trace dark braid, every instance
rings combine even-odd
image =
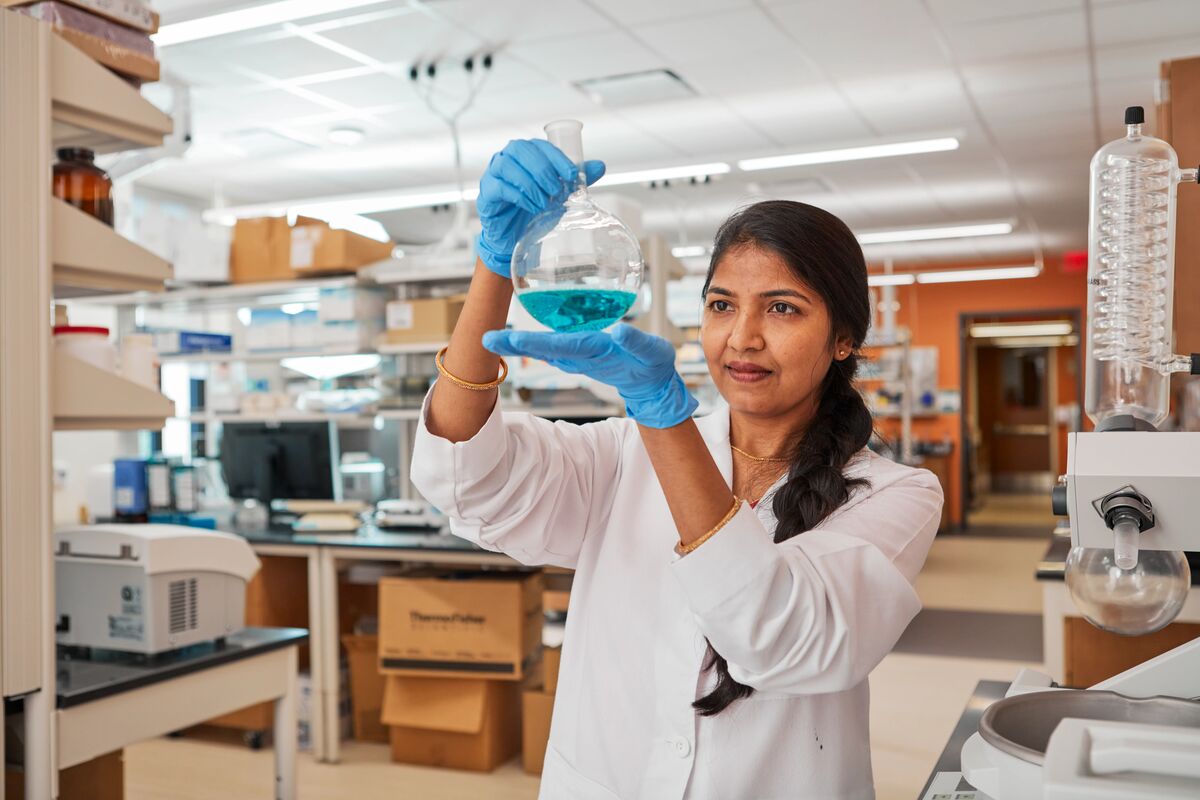
[[[822,297],[829,311],[833,335],[849,336],[855,349],[863,345],[870,319],[865,263],[858,242],[843,222],[827,212],[805,204],[787,201],[767,201],[745,208],[726,221],[717,234],[704,293],[721,258],[732,249],[750,246],[765,248],[779,255],[802,281]],[[772,510],[778,521],[773,540],[779,544],[814,527],[849,499],[851,491],[868,483],[864,478],[847,479],[843,471],[850,459],[866,445],[873,431],[872,417],[854,382],[858,358],[853,352],[844,361],[834,360],[821,385],[817,411],[794,445],[786,482],[771,494]],[[712,692],[692,704],[701,715],[712,716],[753,693],[753,688],[736,682],[729,673],[727,661],[710,646],[704,669],[715,669],[718,681]]]

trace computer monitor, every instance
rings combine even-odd
[[[222,471],[231,497],[238,499],[254,498],[267,505],[276,500],[295,500],[304,499],[341,500],[341,484],[338,468],[339,461],[336,424],[332,421],[321,422],[224,423],[220,445]]]

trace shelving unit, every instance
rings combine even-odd
[[[331,412],[327,413],[292,411],[279,411],[274,413],[240,413],[201,412],[175,418],[200,423],[251,423],[274,422],[325,422],[332,421],[342,428],[369,428],[373,423],[374,414],[354,412]]]
[[[160,361],[164,363],[180,362],[197,363],[246,362],[276,362],[288,358],[319,357],[371,354],[362,348],[343,348],[331,347],[297,350],[286,350],[243,352],[211,352],[207,351],[190,353],[167,354],[160,356]]]
[[[428,343],[407,343],[403,344],[382,342],[378,344],[377,351],[382,355],[428,354],[434,355],[449,343],[443,341]]]
[[[0,321],[0,533],[0,680],[5,698],[24,697],[24,773],[26,797],[53,798],[58,768],[55,664],[54,571],[52,540],[52,430],[159,428],[173,412],[170,401],[157,392],[62,354],[53,355],[48,313],[52,299],[121,292],[161,290],[171,275],[170,265],[119,236],[114,230],[53,199],[50,181],[53,147],[86,147],[102,153],[160,145],[173,126],[169,117],[143,98],[139,91],[54,34],[48,25],[8,9],[0,10],[0,127],[5,141],[0,149]]]
[[[64,353],[56,352],[53,356],[53,413],[55,430],[127,430],[162,429],[166,419],[174,414],[174,403],[156,390],[140,385]]]
[[[169,263],[121,236],[109,226],[74,207],[56,199],[51,202],[52,253],[54,294],[57,299],[126,291],[161,292],[172,273]]]

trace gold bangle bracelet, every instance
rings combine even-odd
[[[503,357],[499,358],[501,371],[499,377],[491,382],[483,383],[476,383],[464,380],[452,374],[445,366],[443,362],[445,354],[448,350],[448,346],[438,351],[435,357],[435,365],[439,373],[452,383],[461,388],[474,391],[486,391],[496,388],[505,381],[508,375],[508,365]]]
[[[684,544],[681,540],[676,546],[675,550],[680,555],[686,555],[695,550],[711,538],[718,532],[737,514],[741,507],[743,500],[735,496],[733,506],[720,521],[711,529],[703,535],[689,544]]]

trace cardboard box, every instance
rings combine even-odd
[[[230,253],[230,281],[234,283],[248,283],[266,281],[290,280],[296,277],[290,265],[290,230],[285,217],[267,217],[238,220],[234,228]]]
[[[230,258],[230,280],[234,283],[287,280],[317,274],[354,271],[361,267],[390,256],[394,244],[380,242],[343,230],[335,230],[323,221],[299,216],[291,227],[284,216],[237,220],[234,230]]]
[[[92,59],[115,72],[142,82],[157,82],[160,76],[160,66],[158,60],[141,52],[117,45],[103,38],[69,28],[55,25],[54,30],[60,36]]]
[[[358,741],[389,742],[389,734],[381,719],[385,680],[378,670],[378,637],[371,635],[346,635],[341,638],[347,651],[350,676],[350,694],[352,702],[353,736]]]
[[[470,679],[418,678],[388,676],[386,682],[382,713],[383,722],[388,725],[392,757],[396,762],[479,771],[490,771],[514,756],[521,745],[520,684],[509,681]]]
[[[385,342],[395,344],[420,343],[446,341],[451,334],[464,307],[465,295],[451,297],[392,301],[387,304]]]
[[[533,775],[541,774],[548,744],[554,700],[554,695],[547,691],[531,690],[523,692],[522,703],[522,758],[523,768],[526,773]]]
[[[544,691],[549,694],[555,694],[557,687],[562,647],[548,647],[543,650],[544,676]]]
[[[306,275],[355,271],[359,268],[390,257],[394,247],[392,242],[380,242],[346,230],[334,229],[324,222],[309,221],[304,224],[298,224],[290,230],[290,266],[297,274]]]
[[[486,678],[519,681],[536,667],[540,655],[543,620],[541,603],[542,581],[541,573],[436,573],[432,576],[387,578],[380,581],[379,636],[379,665],[382,673],[437,677]]]
[[[159,14],[136,0],[59,0],[75,7],[134,29],[152,34],[158,31],[160,20]],[[11,7],[33,5],[41,0],[0,0],[0,7]]]

